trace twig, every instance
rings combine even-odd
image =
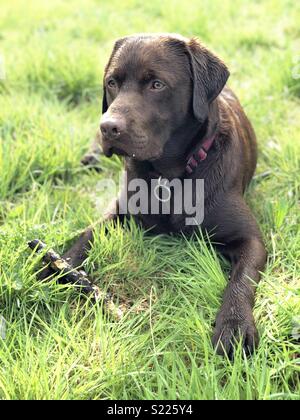
[[[107,311],[117,319],[123,318],[123,311],[115,305],[109,293],[100,290],[100,288],[92,283],[85,272],[82,270],[78,270],[71,266],[68,262],[52,249],[47,250],[47,245],[38,239],[36,239],[28,242],[28,247],[38,253],[43,253],[42,260],[43,258],[44,263],[48,264],[54,272],[63,276],[65,282],[81,286],[83,292],[87,294],[92,294],[95,301],[99,301],[103,299]]]

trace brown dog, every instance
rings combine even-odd
[[[259,340],[252,312],[254,301],[255,288],[266,261],[266,253],[261,234],[256,222],[243,198],[243,194],[255,171],[257,155],[255,134],[238,100],[231,90],[224,87],[230,74],[223,62],[194,39],[189,40],[176,35],[144,35],[128,36],[117,41],[105,70],[104,82],[103,115],[101,120],[102,144],[103,153],[108,157],[114,153],[125,156],[128,180],[143,179],[149,187],[150,195],[154,193],[150,186],[151,180],[162,177],[168,180],[193,180],[204,179],[204,218],[200,227],[205,232],[213,232],[213,240],[218,243],[222,253],[232,261],[232,271],[222,306],[217,317],[213,341],[218,353],[232,356],[236,339],[242,338],[245,351],[251,352]],[[172,190],[170,214],[145,214],[136,211],[133,215],[141,225],[158,233],[191,233],[200,228],[196,224],[186,224],[186,212],[175,212],[176,190]],[[93,238],[93,231],[89,228],[66,255],[74,266],[80,266],[85,259]],[[123,214],[119,211],[107,218],[124,220],[130,212]],[[91,155],[87,155],[83,163],[90,163]],[[97,142],[92,151],[98,153]],[[195,203],[195,192],[192,196]]]

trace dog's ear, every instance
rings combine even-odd
[[[219,94],[225,85],[230,74],[224,63],[216,56],[199,43],[197,39],[193,38],[187,44],[190,59],[193,83],[193,109],[195,117],[202,122],[207,118],[209,105]]]
[[[125,37],[118,39],[115,43],[111,55],[107,64],[105,67],[103,83],[103,90],[102,109],[102,114],[104,114],[108,109],[107,97],[106,92],[104,81],[105,77],[105,75],[112,61],[112,60],[116,53],[123,44],[128,38],[129,37]]]

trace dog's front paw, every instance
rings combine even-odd
[[[222,355],[227,355],[232,360],[234,357],[235,346],[241,341],[244,350],[247,355],[251,355],[257,346],[259,341],[258,333],[255,324],[252,314],[245,316],[237,316],[239,315],[232,316],[222,313],[220,313],[217,318],[214,334],[212,340],[213,344],[216,349],[217,354]]]

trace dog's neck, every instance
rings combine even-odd
[[[209,111],[209,115],[207,119],[203,124],[199,123],[195,134],[190,135],[190,138],[185,138],[185,144],[186,146],[182,153],[176,156],[163,156],[162,158],[150,163],[150,168],[151,166],[154,177],[156,175],[164,177],[168,179],[179,178],[185,175],[188,164],[188,159],[192,156],[194,151],[198,151],[200,146],[205,143],[211,147],[215,138],[218,127],[218,108],[217,103],[215,100],[211,105]]]

